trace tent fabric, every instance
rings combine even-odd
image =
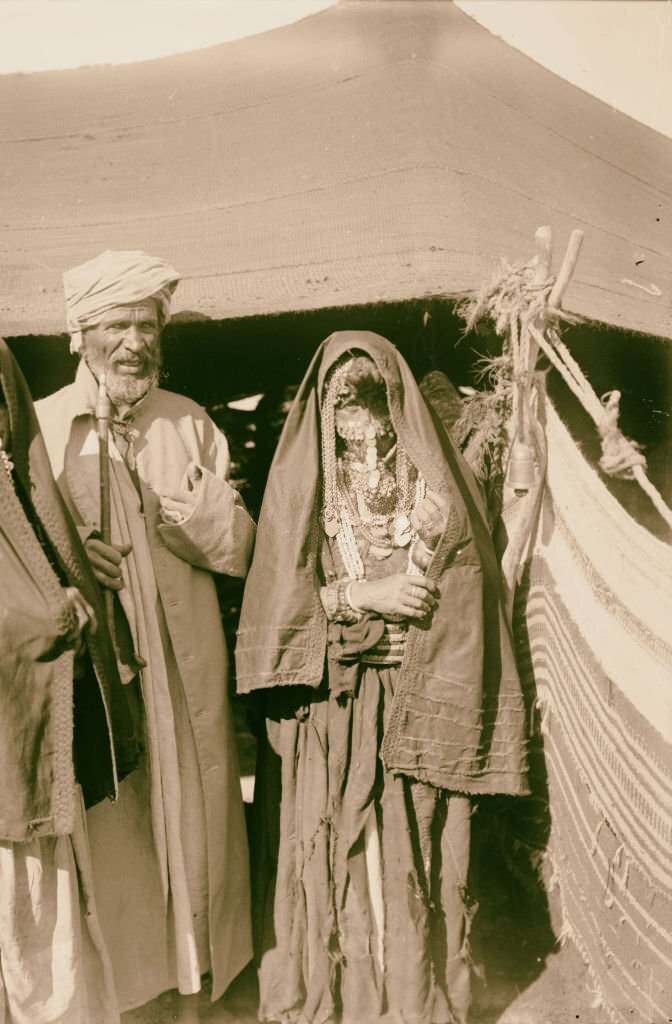
[[[573,939],[591,970],[597,997],[613,1023],[661,1024],[668,1020],[672,996],[672,860],[672,717],[670,619],[672,615],[672,549],[630,519],[583,457],[550,402],[547,406],[548,472],[540,523],[528,569],[529,585],[518,592],[518,614],[524,617],[529,648],[521,670],[536,692],[540,707],[551,822],[548,848],[563,915],[563,936]]]
[[[501,258],[528,258],[537,226],[549,223],[559,247],[575,227],[586,231],[585,249],[565,299],[566,308],[595,320],[672,338],[670,291],[672,280],[672,141],[573,87],[491,35],[447,1],[345,2],[284,28],[196,52],[132,65],[0,77],[0,141],[3,241],[0,251],[0,329],[6,334],[47,333],[64,329],[60,273],[105,248],[141,248],[173,262],[184,274],[174,307],[220,318],[457,294],[478,286]]]

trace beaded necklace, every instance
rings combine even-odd
[[[369,539],[360,518],[354,510],[349,493],[338,483],[337,488],[337,503],[339,528],[335,536],[336,543],[348,577],[352,579],[364,579],[366,574],[355,536],[354,525],[358,523],[365,537]],[[408,546],[408,556],[407,573],[420,576],[422,573],[413,560],[412,555],[413,544],[417,536],[410,526],[409,520],[408,537],[405,544],[397,544],[398,548]],[[426,483],[419,474],[416,480],[413,508],[424,498],[426,491]]]
[[[394,547],[405,547],[410,541],[410,516],[414,501],[414,489],[411,479],[411,466],[403,449],[396,443],[376,464],[374,486],[371,481],[371,470],[348,453],[337,460],[336,472],[341,504],[344,498],[348,502],[351,514],[360,522],[363,534],[375,548],[374,557],[383,558],[390,555]],[[389,465],[394,457],[395,463],[394,475],[390,472]]]
[[[356,494],[356,509],[353,504],[343,469],[343,460],[336,456],[336,436],[335,405],[345,390],[352,359],[336,368],[328,382],[321,404],[321,437],[323,484],[322,525],[327,536],[335,540],[350,578],[364,578],[364,568],[352,526],[357,523],[368,541],[370,555],[382,559],[389,556],[395,547],[408,547],[408,573],[421,574],[412,559],[412,547],[417,535],[411,528],[410,515],[413,509],[424,496],[426,489],[425,481],[417,474],[414,488],[410,482],[410,459],[398,443],[381,460],[376,457],[376,436],[390,431],[389,419],[362,427],[356,425],[340,432],[343,440],[366,441],[366,454],[364,462],[351,458],[351,480],[360,478],[353,488]],[[397,453],[394,478],[385,465],[391,459],[393,450]],[[367,497],[378,501],[379,513],[370,507]],[[388,497],[392,499],[389,512],[384,508]],[[390,535],[389,523],[392,519],[395,523]]]

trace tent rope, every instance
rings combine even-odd
[[[577,258],[582,236],[580,232],[574,232],[557,279],[549,273],[550,257],[550,229],[538,229],[537,238],[543,253],[525,263],[512,265],[503,261],[494,277],[463,305],[461,311],[469,331],[480,320],[487,317],[492,321],[497,335],[508,340],[512,369],[513,398],[512,418],[517,438],[534,447],[534,431],[531,385],[537,361],[537,352],[541,350],[594,422],[600,436],[602,453],[599,463],[601,471],[611,477],[636,481],[666,523],[672,527],[672,511],[646,474],[646,459],[637,442],[625,436],[618,425],[620,392],[613,390],[599,398],[560,336],[559,327],[560,322],[577,323],[578,319],[560,308],[561,297]]]
[[[638,443],[626,437],[618,425],[620,392],[616,390],[609,391],[599,399],[586,377],[561,340],[556,328],[548,327],[545,335],[533,325],[529,325],[530,333],[544,354],[558,371],[595,424],[601,439],[602,456],[599,461],[600,469],[607,475],[615,478],[634,480],[649,498],[658,512],[668,525],[672,528],[672,511],[646,474],[646,460]]]

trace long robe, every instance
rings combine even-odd
[[[237,683],[241,692],[265,691],[268,744],[255,797],[267,823],[255,873],[261,882],[260,975],[262,1017],[291,1024],[373,1021],[382,1013],[396,1024],[453,1024],[466,1020],[469,1002],[468,935],[471,913],[465,891],[469,854],[469,797],[483,793],[527,794],[527,720],[505,612],[499,569],[475,479],[419,392],[408,366],[388,341],[373,333],[352,331],[332,334],[315,353],[285,423],[267,482],[254,557],[241,611],[237,648]],[[320,599],[320,587],[328,580],[323,544],[337,517],[335,426],[322,404],[327,374],[343,355],[368,354],[385,381],[388,409],[396,438],[427,487],[444,498],[450,512],[425,574],[438,586],[439,601],[428,621],[409,621],[402,659],[381,669],[354,655],[355,636],[368,625],[359,623],[337,638]],[[334,578],[356,578],[342,559]],[[359,550],[367,573],[374,568]],[[394,554],[381,571],[390,573]]]
[[[211,969],[215,1000],[251,957],[247,843],[227,683],[228,661],[212,572],[244,577],[250,556],[255,528],[236,492],[227,483],[229,456],[227,442],[201,408],[188,399],[156,388],[138,405],[127,436],[132,450],[125,460],[111,443],[112,536],[114,541],[133,545],[123,563],[124,585],[120,597],[137,655],[146,663],[140,674],[139,710],[143,717],[147,746],[146,765],[121,785],[118,804],[97,806],[88,816],[96,895],[122,1009],[137,1007],[171,986],[188,993],[199,990],[199,975]],[[97,383],[82,361],[74,383],[36,405],[57,481],[83,535],[99,524],[98,447],[93,414]],[[191,463],[199,466],[202,473],[196,506],[186,521],[178,525],[161,522],[158,497],[184,488],[186,469]]]
[[[399,663],[369,664],[366,657],[373,635],[346,628],[334,631],[323,685],[316,692],[302,687],[298,696],[283,688],[267,701],[266,737],[261,740],[255,815],[257,827],[255,909],[261,1020],[295,1024],[382,1022],[389,1024],[465,1024],[470,1004],[469,934],[471,914],[468,886],[471,804],[468,797],[385,771],[378,755],[399,680]],[[384,562],[367,557],[368,543],[357,523],[352,524],[368,580],[407,571],[408,550],[398,548]],[[345,567],[324,538],[319,559],[325,580],[345,578]],[[340,665],[336,649],[348,642],[347,665]]]
[[[0,462],[0,779],[0,1024],[118,1024],[119,1016],[109,962],[101,934],[92,893],[90,860],[85,830],[84,805],[117,794],[118,782],[135,764],[137,748],[105,621],[100,595],[81,544],[56,488],[26,382],[5,343],[0,340],[0,396],[8,410],[11,459]],[[94,609],[99,628],[85,633],[86,651],[78,660],[77,679],[73,686],[74,654],[69,636],[73,618],[63,588],[75,585]],[[82,759],[76,756],[86,748],[77,740],[83,725],[91,742]]]

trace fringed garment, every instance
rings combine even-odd
[[[400,1024],[451,1024],[466,1021],[470,989],[468,955],[469,909],[467,886],[471,806],[468,797],[385,771],[379,755],[399,677],[399,661],[405,640],[405,624],[390,623],[390,631],[396,642],[391,652],[384,635],[371,649],[351,653],[370,639],[352,629],[334,627],[328,655],[329,677],[317,691],[283,692],[270,699],[267,709],[267,745],[261,749],[257,803],[261,850],[258,868],[257,928],[260,951],[260,1020],[318,1024],[341,1019],[346,1024],[383,1020]],[[367,564],[367,579],[406,571],[407,551],[398,549],[388,560]],[[343,666],[335,658],[349,639],[350,664]],[[283,795],[278,814],[278,790]]]

